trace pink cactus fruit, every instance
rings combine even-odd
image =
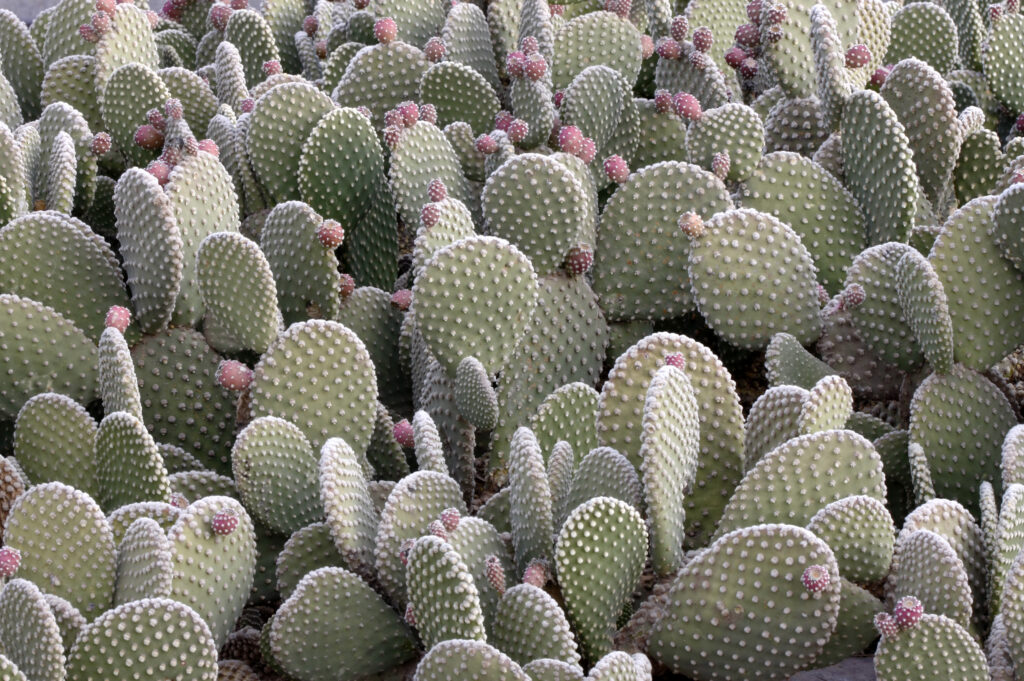
[[[626,181],[630,174],[630,170],[626,161],[619,155],[613,155],[606,158],[603,163],[603,168],[609,180],[614,183],[620,184]]]
[[[680,353],[672,353],[665,357],[665,365],[676,367],[677,369],[684,370],[686,364],[684,355]]]
[[[691,94],[683,92],[676,94],[673,100],[674,109],[679,116],[687,121],[698,121],[702,116],[702,110],[699,100]]]
[[[339,276],[339,295],[343,301],[348,298],[355,290],[356,286],[354,278],[349,273],[341,273]]]
[[[713,44],[713,35],[709,27],[703,26],[697,28],[693,34],[693,42],[694,46],[698,51],[706,53],[710,50]]]
[[[214,514],[211,520],[211,529],[216,535],[223,536],[231,535],[239,525],[239,519],[236,513],[229,509],[223,509]]]
[[[581,276],[591,269],[594,261],[594,254],[592,249],[588,244],[582,243],[571,247],[567,254],[565,264],[567,272],[572,276]]]
[[[441,520],[434,520],[428,525],[427,532],[429,534],[437,537],[448,542],[449,536],[448,531]]]
[[[672,39],[680,43],[685,41],[689,33],[689,26],[687,18],[682,15],[677,15],[672,18],[670,26],[670,35]]]
[[[413,426],[406,418],[394,424],[393,435],[396,442],[404,448],[413,448],[415,445]]]
[[[0,578],[8,578],[14,575],[20,566],[21,560],[21,554],[19,550],[9,546],[5,546],[0,549]]]
[[[656,45],[655,50],[659,57],[663,59],[672,60],[679,59],[682,53],[682,48],[679,42],[671,38],[661,38]]]
[[[434,178],[428,185],[427,195],[430,201],[435,202],[443,201],[448,197],[447,189],[442,180]]]
[[[480,154],[489,155],[494,153],[498,150],[498,145],[494,138],[487,134],[481,134],[475,141],[474,147]]]
[[[130,324],[132,315],[128,309],[122,306],[113,305],[109,308],[105,318],[105,327],[111,328],[115,328],[123,334]]]
[[[831,577],[826,566],[818,565],[812,565],[805,569],[800,580],[807,591],[813,594],[819,593],[825,590],[830,583]]]
[[[376,41],[381,44],[388,44],[396,40],[398,28],[396,23],[391,17],[387,17],[376,20],[373,30]]]
[[[920,620],[924,613],[923,605],[919,599],[913,596],[905,596],[897,601],[893,610],[892,616],[898,626],[902,629],[908,629],[914,627]]]
[[[427,59],[432,63],[437,63],[442,61],[446,54],[446,47],[443,41],[440,37],[432,37],[427,42],[424,48],[424,53]]]
[[[877,614],[874,619],[874,625],[878,632],[884,637],[890,637],[894,636],[900,631],[900,627],[897,623],[893,616],[888,613],[881,612]]]
[[[206,138],[208,139],[199,140],[198,145],[198,150],[203,152],[208,153],[217,158],[219,158],[219,148],[213,140]]]
[[[412,303],[413,293],[411,289],[401,289],[394,292],[390,299],[391,306],[402,311],[407,311]]]
[[[110,151],[112,144],[112,140],[109,134],[105,132],[97,132],[94,136],[90,144],[90,151],[97,157],[106,155]]]
[[[678,221],[678,225],[681,231],[687,236],[691,238],[699,238],[706,232],[706,228],[700,216],[691,211],[682,214]]]
[[[579,151],[575,155],[587,164],[593,163],[597,153],[596,145],[591,137],[585,137],[582,142]]]
[[[492,554],[485,559],[485,571],[488,582],[500,597],[504,594],[506,589],[506,578],[504,570],[499,559],[496,555]]]
[[[332,219],[328,219],[323,221],[316,231],[317,239],[324,248],[333,250],[339,247],[343,242],[345,234],[342,225],[338,222]]]
[[[236,392],[247,390],[253,379],[253,372],[248,366],[241,362],[236,360],[223,360],[219,365],[215,375],[215,379],[220,386],[228,390]]]
[[[846,67],[852,69],[861,68],[870,63],[872,56],[868,46],[861,44],[856,44],[848,48],[845,54],[845,63]]]
[[[714,154],[712,159],[711,168],[714,175],[724,181],[729,173],[731,162],[728,152],[722,151]]]
[[[455,531],[461,520],[461,513],[457,508],[451,507],[441,511],[439,518],[448,533]]]

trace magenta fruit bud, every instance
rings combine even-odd
[[[621,184],[627,180],[630,174],[630,170],[625,160],[620,155],[612,155],[605,159],[603,163],[603,168],[609,180],[617,184]]]
[[[14,575],[20,566],[21,558],[21,552],[13,547],[5,546],[0,549],[0,578],[8,578]]]
[[[827,588],[831,580],[827,567],[819,565],[810,565],[803,573],[801,579],[802,584],[810,593],[815,594],[822,592]]]
[[[674,109],[679,116],[687,121],[698,121],[702,116],[702,110],[699,100],[691,94],[683,92],[676,94],[673,100]]]
[[[105,327],[111,328],[115,328],[123,334],[130,324],[132,315],[128,309],[122,306],[115,305],[110,307],[105,317]]]
[[[334,220],[327,219],[317,228],[316,235],[322,246],[327,249],[333,250],[339,247],[342,243],[344,239],[344,231],[340,223]]]
[[[580,276],[586,273],[592,267],[594,259],[594,254],[592,248],[587,244],[578,244],[570,248],[566,257],[565,266],[568,273],[573,276]]]
[[[221,536],[231,535],[238,526],[239,522],[239,518],[233,511],[225,509],[217,512],[211,520],[211,528],[214,533]]]
[[[392,18],[386,17],[376,21],[373,28],[375,39],[381,44],[388,44],[396,40],[398,28],[396,23]]]
[[[413,294],[411,289],[400,289],[391,295],[390,302],[393,307],[402,311],[407,311],[412,303]]]
[[[251,383],[254,372],[247,366],[241,362],[234,360],[224,360],[219,365],[215,375],[218,385],[226,389],[236,392],[246,390]]]
[[[394,424],[393,433],[394,438],[397,443],[404,448],[412,448],[415,446],[414,431],[412,425],[406,418]]]

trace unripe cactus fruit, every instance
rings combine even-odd
[[[189,505],[189,501],[184,495],[179,492],[173,492],[170,496],[169,503],[173,506],[180,509],[186,509]]]
[[[693,43],[695,48],[701,52],[708,52],[711,48],[713,44],[713,35],[709,27],[703,26],[694,30],[693,37]]]
[[[384,116],[384,127],[404,127],[404,116],[400,110],[397,107],[387,111]]]
[[[539,52],[539,44],[536,38],[532,36],[528,36],[522,39],[521,48],[522,53],[528,57]]]
[[[163,160],[156,160],[147,166],[146,171],[155,177],[160,185],[163,186],[168,182],[172,167]]]
[[[770,24],[777,25],[785,21],[788,15],[788,11],[786,6],[780,3],[773,3],[766,12],[764,17]]]
[[[135,143],[144,149],[154,151],[159,149],[163,146],[164,140],[164,135],[151,124],[146,124],[139,127],[136,131],[134,138]]]
[[[760,36],[758,27],[755,24],[750,23],[741,25],[735,30],[734,39],[739,46],[751,48],[756,47],[760,44]]]
[[[276,60],[268,60],[263,63],[262,68],[264,74],[268,77],[282,73],[283,70],[280,61]]]
[[[862,285],[858,283],[852,283],[842,291],[843,309],[850,309],[858,306],[863,303],[866,297],[866,292]]]
[[[505,110],[500,110],[495,115],[495,120],[494,125],[497,130],[507,132],[509,127],[514,119],[511,113]]]
[[[339,274],[339,295],[343,301],[348,298],[354,291],[356,287],[355,281],[351,274],[344,273]]]
[[[605,159],[603,163],[603,168],[609,180],[617,184],[621,184],[627,180],[630,174],[630,170],[625,160],[620,155],[612,155]]]
[[[485,571],[488,582],[500,596],[504,595],[506,588],[506,579],[503,567],[498,556],[491,554],[485,560]]]
[[[233,13],[233,10],[227,5],[218,3],[213,5],[210,9],[208,16],[210,24],[218,31],[225,31],[228,21]]]
[[[712,172],[720,179],[724,181],[728,174],[730,169],[730,158],[728,152],[724,151],[722,152],[718,152],[713,155],[711,166]]]
[[[8,546],[0,548],[0,579],[4,578],[8,578],[14,575],[20,566],[21,558],[21,554],[19,550]]]
[[[771,24],[764,29],[764,41],[770,44],[774,44],[780,41],[784,35],[784,32],[780,24]]]
[[[698,121],[702,116],[702,111],[700,103],[698,99],[689,93],[682,92],[675,95],[673,103],[676,113],[682,118],[687,121]]]
[[[387,17],[376,20],[373,30],[376,41],[381,44],[388,44],[396,40],[398,28],[396,23],[392,18]]]
[[[146,115],[148,123],[161,133],[165,131],[166,125],[166,119],[163,112],[156,108],[153,108],[148,111]]]
[[[540,559],[533,559],[524,570],[522,578],[522,583],[532,585],[538,588],[543,588],[547,582],[549,577],[548,566],[546,562]]]
[[[304,18],[302,25],[302,30],[310,37],[314,37],[319,28],[319,22],[316,16],[310,15]]]
[[[514,144],[518,144],[524,140],[530,133],[530,126],[521,118],[515,118],[508,126],[508,139]]]
[[[845,52],[845,64],[847,68],[854,69],[863,67],[870,63],[872,56],[868,46],[861,44],[854,44]]]
[[[742,63],[748,56],[746,52],[741,47],[733,46],[727,50],[724,56],[727,65],[734,69],[738,69]]]
[[[570,248],[566,258],[565,265],[567,272],[573,276],[580,276],[587,272],[592,267],[594,260],[594,253],[590,246],[586,244],[578,244]]]
[[[115,328],[123,334],[130,324],[131,320],[131,313],[126,307],[114,305],[110,307],[105,317],[105,326],[109,328]]]
[[[628,19],[632,4],[632,0],[606,0],[604,6],[605,10],[614,14],[623,19]]]
[[[230,0],[230,7],[234,10],[243,10],[249,8],[248,0]]]
[[[203,139],[198,142],[198,150],[208,153],[217,158],[219,158],[219,148],[215,142],[211,139]]]
[[[394,125],[389,125],[384,128],[383,137],[385,143],[389,150],[393,150],[400,144],[403,134],[403,130],[401,127]]]
[[[913,596],[905,596],[896,602],[892,615],[894,620],[901,629],[907,629],[916,625],[920,620],[924,612],[923,606],[919,599]]]
[[[432,37],[427,42],[424,48],[424,53],[429,62],[436,63],[440,62],[444,59],[446,52],[446,47],[442,39],[438,37]]]
[[[113,14],[115,10],[117,3],[113,0],[97,0],[95,4],[95,10],[105,12],[109,14]]]
[[[226,389],[236,392],[246,390],[251,383],[253,376],[253,372],[248,366],[237,360],[224,360],[219,365],[216,372],[215,377],[217,384]]]
[[[391,307],[405,312],[412,303],[412,289],[404,288],[398,290],[391,294]]]
[[[328,55],[328,48],[326,40],[321,40],[316,41],[314,45],[315,50],[318,58],[322,60],[326,59]]]
[[[428,186],[427,194],[430,201],[436,202],[444,201],[448,195],[447,189],[442,180],[434,178],[436,179],[431,180]]]
[[[582,147],[584,137],[577,126],[569,125],[560,127],[558,134],[558,144],[561,151],[575,155],[579,153]]]
[[[683,52],[679,42],[671,38],[661,38],[656,45],[656,51],[659,57],[663,59],[674,60],[679,58]]]
[[[812,565],[804,570],[801,579],[803,585],[810,593],[815,594],[822,592],[827,588],[830,582],[830,575],[826,566],[816,565]]]
[[[437,125],[437,108],[432,104],[420,104],[420,120],[431,124],[432,125]]]
[[[480,154],[489,155],[494,153],[498,150],[498,145],[494,138],[487,134],[482,134],[475,140],[474,147]]]
[[[655,53],[655,45],[652,37],[646,34],[641,35],[641,54],[643,61],[648,59]]]
[[[90,144],[90,151],[98,157],[106,154],[110,151],[112,144],[112,140],[109,134],[105,132],[97,132],[94,136]]]
[[[586,137],[582,141],[579,152],[575,155],[579,158],[584,161],[584,163],[589,164],[594,161],[597,152],[596,145],[592,138]]]
[[[665,363],[666,365],[675,367],[681,370],[685,370],[685,356],[680,353],[671,353],[665,359]]]
[[[704,52],[694,50],[689,55],[689,61],[694,68],[702,71],[708,69],[712,64],[711,58]]]
[[[887,66],[881,66],[874,71],[869,81],[869,85],[877,89],[883,85],[887,78],[891,69]]]
[[[421,210],[420,217],[423,225],[428,228],[432,227],[437,224],[441,216],[441,208],[437,205],[433,203],[429,203],[424,205]]]
[[[674,17],[673,16],[670,27],[670,35],[672,39],[680,43],[686,40],[689,33],[689,26],[688,21],[684,15],[678,15]]]
[[[761,0],[751,0],[746,6],[746,14],[751,23],[755,25],[759,25],[761,21],[762,9],[762,5]]]
[[[327,218],[317,229],[316,234],[317,238],[321,244],[325,248],[333,250],[339,247],[342,243],[344,239],[344,230],[339,222]]]
[[[427,532],[429,534],[437,537],[446,541],[449,541],[449,535],[447,530],[442,521],[438,520],[434,520],[428,525]]]
[[[222,536],[230,535],[239,526],[239,519],[235,512],[229,509],[225,509],[215,513],[211,520],[211,530],[216,534]]]
[[[526,62],[526,57],[524,53],[520,51],[514,51],[509,53],[506,59],[506,71],[510,78],[524,78]]]
[[[550,5],[550,11],[553,16],[562,16],[565,11],[565,6],[560,4]]]
[[[398,111],[401,115],[405,127],[412,127],[419,119],[419,108],[414,101],[406,101],[399,104],[397,108]]]
[[[655,110],[659,113],[663,114],[671,112],[673,109],[673,104],[672,95],[666,90],[660,89],[655,92],[654,102]]]
[[[367,8],[370,4],[370,0],[353,0],[354,7],[358,10],[362,10]]]
[[[250,113],[254,110],[255,106],[255,100],[251,98],[247,98],[242,100],[239,104],[239,108],[241,113]]]
[[[96,33],[101,36],[109,32],[112,24],[111,15],[102,11],[94,13],[91,18],[91,24]]]
[[[442,511],[438,517],[448,532],[454,532],[459,525],[461,518],[461,513],[457,508],[451,507]]]
[[[527,79],[535,82],[543,78],[547,70],[547,64],[542,55],[538,54],[532,54],[527,59],[524,68],[524,73]]]
[[[396,442],[404,448],[413,448],[415,445],[413,426],[406,418],[394,424],[393,431],[393,435]]]
[[[1024,113],[1021,113],[1017,118],[1015,122],[1015,128],[1017,133],[1024,135]]]
[[[757,76],[758,68],[758,62],[752,58],[746,58],[741,64],[739,70],[741,76],[746,79],[752,79]]]
[[[706,229],[703,221],[700,216],[693,212],[687,212],[680,216],[678,223],[680,230],[690,238],[699,238],[705,233]]]
[[[890,637],[895,635],[901,630],[895,619],[888,613],[881,612],[877,614],[874,619],[874,624],[879,633],[885,637]]]

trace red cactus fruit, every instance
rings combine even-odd
[[[237,360],[224,360],[219,365],[215,374],[215,378],[218,384],[225,389],[237,392],[247,389],[251,383],[253,376],[253,372],[248,366]]]
[[[411,627],[416,628],[417,626],[417,622],[414,608],[412,602],[408,603],[403,616],[405,623]]]
[[[712,64],[711,58],[704,52],[697,50],[695,50],[689,53],[689,61],[694,68],[700,71],[710,68]]]
[[[383,138],[388,149],[393,150],[400,144],[403,134],[403,129],[398,126],[391,125],[385,127],[383,131]]]
[[[787,7],[783,4],[779,3],[773,3],[764,13],[763,17],[769,24],[778,25],[785,21],[788,15]]]
[[[738,69],[742,63],[748,56],[746,52],[741,47],[733,46],[727,50],[724,56],[727,65],[734,69]]]
[[[897,601],[893,610],[892,616],[898,626],[902,629],[908,629],[914,627],[920,620],[924,613],[923,605],[920,600],[913,596],[905,596]]]
[[[405,127],[411,127],[417,123],[419,119],[419,108],[414,101],[406,101],[399,104],[397,108],[401,115]]]
[[[673,100],[674,109],[679,116],[687,121],[696,121],[701,119],[702,115],[702,110],[699,100],[691,94],[682,92],[676,94]]]
[[[551,4],[550,7],[550,13],[554,16],[562,16],[565,10],[565,6],[561,4]]]
[[[614,14],[623,19],[628,19],[632,5],[632,0],[605,0],[604,7],[605,10]]]
[[[315,36],[319,28],[319,21],[317,17],[312,15],[309,15],[304,18],[302,25],[302,30],[311,38]]]
[[[105,12],[100,11],[94,13],[91,18],[91,24],[97,35],[101,36],[109,32],[112,26],[112,22],[111,15]]]
[[[832,579],[826,566],[818,565],[810,565],[803,573],[801,579],[802,584],[810,593],[815,594],[822,592],[827,588]]]
[[[461,520],[461,514],[457,508],[451,507],[442,511],[439,517],[447,532],[454,532]]]
[[[231,16],[234,11],[227,5],[218,3],[213,5],[209,11],[208,18],[211,25],[218,31],[224,31]]]
[[[561,151],[574,155],[578,154],[582,147],[584,136],[578,127],[570,125],[560,127],[558,134],[558,144]]]
[[[199,142],[195,137],[191,135],[184,139],[182,150],[189,156],[195,156],[199,151]]]
[[[98,11],[104,12],[112,15],[116,8],[116,4],[115,0],[97,0],[95,4],[95,9]]]
[[[592,267],[594,259],[594,254],[592,249],[588,244],[582,243],[571,247],[567,254],[565,262],[565,267],[568,273],[572,276],[581,276],[587,272]]]
[[[147,166],[146,171],[155,177],[161,186],[165,185],[168,182],[172,167],[164,161],[160,160],[155,160]]]
[[[485,559],[485,570],[487,581],[495,590],[499,596],[504,595],[506,588],[506,579],[504,570],[498,557],[492,554]]]
[[[514,118],[511,113],[505,110],[500,110],[495,116],[495,128],[499,130],[507,132],[510,125]]]
[[[90,151],[98,157],[106,154],[110,151],[112,144],[112,140],[109,134],[105,132],[98,132],[93,138],[90,144]]]
[[[755,59],[747,57],[741,64],[739,70],[740,75],[745,79],[751,79],[755,78],[758,72],[758,63]]]
[[[564,99],[564,90],[559,90],[554,93],[553,98],[553,103],[556,109],[560,107]]]
[[[816,286],[816,292],[818,300],[820,306],[824,306],[828,304],[831,298],[828,292],[823,285],[822,286],[819,282]]]
[[[475,141],[474,146],[477,151],[482,154],[489,155],[496,152],[498,148],[498,145],[494,138],[487,134],[481,134]]]
[[[83,24],[79,26],[78,31],[81,38],[90,43],[97,43],[101,37],[90,24]]]
[[[385,127],[389,126],[404,127],[404,117],[401,111],[397,108],[385,112],[384,119],[384,123]]]
[[[874,619],[874,624],[877,631],[884,637],[890,637],[894,636],[899,632],[900,628],[893,616],[888,613],[877,613]]]
[[[1015,122],[1015,128],[1017,133],[1024,135],[1024,113],[1021,113],[1018,117]]]
[[[153,151],[160,149],[164,142],[164,135],[151,124],[147,124],[139,127],[134,136],[134,142],[139,146],[145,149]]]
[[[208,153],[219,159],[219,148],[215,142],[211,139],[206,138],[199,141],[198,144],[198,150]]]
[[[398,28],[396,23],[392,18],[386,17],[377,20],[374,25],[374,35],[379,44],[388,44],[396,40]]]
[[[674,17],[673,16],[670,27],[670,35],[672,39],[680,43],[685,41],[689,33],[689,26],[688,21],[684,15],[678,15]]]
[[[606,158],[603,163],[603,168],[609,180],[617,184],[621,184],[627,180],[630,174],[630,170],[625,160],[620,155],[613,155]]]
[[[516,144],[523,142],[527,137],[529,133],[529,126],[525,121],[519,118],[515,118],[510,124],[507,133],[510,141]]]
[[[678,221],[678,226],[683,233],[691,238],[699,238],[707,231],[701,217],[694,212],[690,211],[681,215]]]
[[[866,297],[866,292],[862,285],[856,283],[852,283],[843,290],[841,295],[843,304],[843,309],[849,309],[854,308],[863,303]]]
[[[406,418],[394,424],[393,433],[394,438],[397,443],[404,448],[412,448],[415,446],[414,431],[412,425]]]
[[[1013,175],[1010,180],[1010,184],[1012,185],[1020,183],[1024,183],[1024,171],[1016,171]]]
[[[672,353],[665,357],[665,363],[667,366],[671,366],[684,371],[686,364],[684,355],[680,353]]]
[[[322,39],[318,40],[314,43],[314,48],[318,58],[319,59],[323,60],[327,58],[328,54],[327,41]]]
[[[757,47],[760,43],[760,32],[758,26],[752,23],[749,23],[738,26],[734,34],[734,41],[740,46],[750,48]]]
[[[370,4],[370,0],[353,0],[354,7],[358,10],[362,10],[367,8]]]
[[[110,307],[105,317],[105,327],[111,328],[115,328],[123,334],[130,324],[132,316],[130,310],[122,306],[115,305]]]
[[[235,512],[229,509],[223,509],[214,514],[211,520],[211,529],[216,535],[225,536],[229,535],[235,531],[239,524],[239,519]]]
[[[756,25],[761,24],[762,8],[762,4],[761,0],[752,0],[745,6],[746,14],[750,22]]]
[[[344,273],[339,274],[339,295],[342,300],[347,299],[354,291],[356,287],[355,281],[351,274]]]
[[[448,532],[441,520],[433,520],[428,526],[427,533],[442,539],[448,542],[449,536]]]
[[[547,563],[540,559],[533,559],[524,570],[521,583],[530,584],[539,588],[543,588],[547,582],[549,577],[549,571]]]
[[[547,64],[543,56],[539,54],[532,54],[527,59],[524,68],[524,76],[530,80],[535,82],[543,78],[547,71]]]
[[[724,181],[729,173],[731,162],[728,152],[724,151],[722,152],[718,152],[713,155],[711,166],[712,172],[720,179]]]
[[[333,250],[339,247],[342,243],[344,239],[344,230],[339,222],[331,219],[327,219],[317,228],[316,233],[317,238],[323,247],[327,249]]]
[[[21,554],[19,550],[9,546],[5,546],[0,549],[0,578],[8,578],[14,575],[20,566],[21,558]]]
[[[671,112],[673,109],[672,95],[666,90],[660,89],[655,92],[654,102],[655,110],[659,113],[663,114]]]
[[[526,58],[525,54],[520,51],[513,51],[508,54],[506,58],[506,70],[510,78],[518,79],[524,77],[525,72]]]
[[[656,45],[656,52],[660,58],[671,60],[679,59],[682,53],[682,49],[679,42],[671,38],[661,38]]]
[[[585,137],[582,142],[579,152],[575,155],[587,164],[589,164],[594,161],[597,153],[596,145],[591,137]]]
[[[423,104],[419,106],[419,119],[435,125],[437,124],[437,111],[435,105],[427,103],[429,104]]]
[[[186,509],[189,505],[188,499],[182,494],[179,492],[174,492],[170,495],[169,502],[172,506],[181,509]]]
[[[695,48],[701,52],[708,52],[711,48],[713,44],[713,35],[710,29],[705,26],[696,28],[693,34],[693,43]]]
[[[427,42],[424,48],[424,53],[427,59],[432,63],[436,63],[440,62],[444,59],[446,52],[446,47],[442,39],[438,37],[432,37]]]
[[[371,121],[373,117],[371,111],[368,107],[364,106],[359,106],[354,109],[367,119]]]
[[[764,28],[763,38],[765,43],[772,44],[778,43],[784,36],[784,30],[780,24],[771,24]]]
[[[283,71],[280,61],[276,60],[269,60],[263,63],[262,68],[264,74],[268,77],[275,75],[281,74]]]
[[[526,36],[521,43],[520,48],[523,54],[528,57],[539,52],[539,44],[536,38],[532,36]]]
[[[435,178],[429,182],[427,193],[431,202],[439,202],[444,200],[448,197],[447,189],[443,181]]]
[[[254,110],[255,106],[255,100],[251,98],[247,98],[242,100],[239,104],[239,109],[241,113],[250,113]]]
[[[146,17],[151,29],[156,29],[160,22],[160,18],[158,14],[151,10],[146,10]]]
[[[645,60],[649,59],[655,52],[655,45],[652,37],[644,33],[641,37],[642,59]]]
[[[407,311],[412,303],[413,294],[411,289],[400,289],[392,294],[390,300],[391,306],[402,311]]]
[[[854,44],[845,52],[845,64],[847,68],[854,69],[866,66],[871,60],[872,56],[868,46],[861,44]]]

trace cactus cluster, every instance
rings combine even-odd
[[[1024,677],[1024,18],[1019,2],[855,0],[317,0],[169,0],[155,13],[141,0],[60,0],[27,23],[0,8],[0,680],[40,681],[654,681],[775,681],[871,653],[879,681],[1011,681]]]

